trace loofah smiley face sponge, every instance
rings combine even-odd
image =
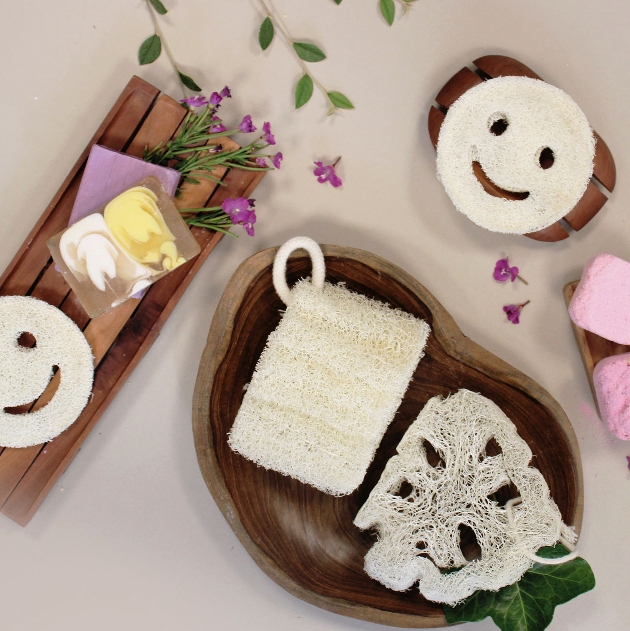
[[[274,262],[274,282],[277,292],[287,305],[282,321],[270,335],[245,395],[230,434],[229,445],[237,452],[262,466],[292,477],[332,495],[348,495],[360,484],[379,444],[400,403],[420,359],[430,330],[427,324],[411,315],[350,291],[343,286],[324,283],[324,259],[318,245],[310,239],[298,238],[287,242],[279,251]],[[313,261],[313,280],[301,280],[289,291],[284,280],[286,259],[289,252],[300,247],[307,248]]]
[[[85,337],[76,324],[57,308],[35,298],[19,296],[0,297],[0,408],[0,445],[6,447],[26,447],[47,442],[59,434],[74,422],[86,405],[91,392],[93,376],[93,358],[91,348]],[[26,405],[38,399],[50,383],[54,373],[54,366],[60,370],[60,381],[52,400],[42,407],[29,413],[15,414],[7,412],[6,408]],[[27,348],[17,342],[23,332],[29,332],[35,339],[35,347]]]
[[[566,215],[577,203],[585,192],[592,174],[595,149],[594,136],[586,118],[574,101],[560,89],[537,79],[507,76],[491,79],[468,90],[450,107],[440,130],[437,148],[437,175],[457,209],[481,227],[501,233],[523,234],[541,230]],[[487,193],[475,172],[475,163],[480,174],[500,197]]]
[[[497,590],[518,580],[530,567],[539,548],[555,544],[559,539],[570,548],[576,537],[572,530],[563,524],[559,510],[551,498],[546,482],[538,470],[528,466],[533,453],[518,435],[514,425],[496,404],[481,395],[464,389],[444,400],[437,396],[428,401],[397,447],[398,454],[389,460],[380,479],[353,522],[361,529],[374,528],[378,529],[378,540],[365,556],[365,570],[369,575],[393,590],[405,591],[419,580],[419,590],[428,600],[454,605],[478,590]],[[460,527],[462,523],[473,530],[481,550],[481,558],[467,562],[460,548]],[[511,483],[515,485],[520,496],[502,507],[490,497],[500,488]],[[433,468],[427,460],[425,440],[432,444],[444,463]],[[495,456],[486,456],[486,445],[493,437],[503,452]],[[461,568],[449,573],[442,573],[440,569]],[[567,555],[562,562],[575,555]]]

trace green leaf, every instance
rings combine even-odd
[[[259,43],[262,50],[266,50],[271,43],[273,39],[275,32],[274,26],[270,18],[268,16],[262,23],[259,30]]]
[[[198,86],[196,82],[189,76],[183,73],[178,71],[179,77],[184,86],[192,91],[196,92],[200,92],[202,88]]]
[[[294,42],[293,47],[299,57],[306,62],[318,62],[326,59],[325,53],[319,48],[313,44],[302,42]]]
[[[138,55],[139,65],[146,65],[152,63],[160,56],[162,47],[160,38],[156,33],[145,40],[141,45],[139,49]]]
[[[334,0],[334,1],[337,5],[341,4],[342,0]]]
[[[395,15],[395,7],[394,0],[380,0],[380,9],[383,16],[389,25],[391,26],[393,23]]]
[[[301,107],[309,101],[313,92],[313,82],[310,76],[305,73],[300,79],[297,84],[295,92],[295,108],[297,109]]]
[[[149,0],[150,3],[158,14],[163,15],[167,13],[167,10],[163,4],[160,0]]]
[[[478,621],[490,616],[501,631],[543,631],[551,623],[556,605],[562,604],[595,587],[595,579],[589,564],[583,559],[579,557],[568,562],[558,565],[546,565],[537,563],[514,584],[503,588],[497,592],[477,591],[462,603],[454,607],[444,606],[446,620],[451,624],[458,622]],[[555,546],[540,549],[537,555],[546,558],[557,558],[568,554],[567,550],[559,544]]]
[[[346,96],[339,92],[335,91],[332,91],[327,93],[331,101],[335,107],[343,109],[354,109],[354,106],[351,102]]]

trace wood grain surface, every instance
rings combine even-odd
[[[566,227],[579,231],[593,219],[605,204],[608,198],[601,188],[612,192],[616,183],[616,167],[612,153],[602,138],[593,130],[596,142],[593,175],[588,187],[583,196],[573,208],[564,216],[565,226],[559,221],[542,230],[524,235],[537,241],[554,242],[568,238],[570,234]],[[501,76],[522,76],[542,80],[540,76],[518,60],[503,55],[489,55],[474,60],[475,71],[464,67],[449,79],[436,96],[438,107],[432,106],[428,118],[428,130],[433,147],[437,148],[440,129],[449,107],[468,90],[486,80]],[[499,191],[484,177],[479,177],[480,166],[476,173],[480,182],[488,194],[513,200],[505,191]]]
[[[201,254],[152,285],[141,300],[131,299],[91,321],[52,262],[46,241],[67,226],[89,151],[94,143],[138,157],[142,155],[143,148],[171,138],[181,124],[186,112],[180,104],[139,78],[134,76],[123,91],[53,199],[0,279],[0,295],[31,295],[58,307],[82,329],[91,346],[95,361],[93,396],[75,423],[49,443],[24,449],[0,449],[0,511],[21,525],[26,525],[70,462],[98,420],[157,336],[161,328],[199,268],[222,237],[221,233],[195,228],[191,230],[201,247]],[[262,177],[262,172],[217,169],[213,174],[224,183],[187,187],[177,202],[179,208],[219,205],[227,196],[249,196]],[[34,406],[40,406],[54,394],[52,385]],[[226,138],[221,140],[224,146],[237,146]]]
[[[466,388],[491,398],[509,416],[533,451],[532,465],[541,470],[566,523],[580,530],[583,510],[582,472],[578,444],[572,428],[562,408],[541,386],[464,336],[448,313],[420,283],[399,268],[381,258],[361,250],[324,245],[328,282],[345,282],[348,288],[427,320],[432,329],[423,357],[402,403],[381,444],[361,486],[349,496],[333,497],[278,473],[263,469],[230,450],[227,437],[268,335],[278,325],[284,306],[273,288],[271,268],[277,248],[264,250],[244,262],[229,282],[214,315],[198,373],[193,404],[193,426],[198,462],[208,487],[234,532],[261,569],[290,593],[326,610],[376,623],[413,628],[446,626],[442,607],[423,598],[414,587],[405,593],[391,591],[367,576],[363,569],[363,558],[375,540],[374,533],[359,531],[352,522],[406,430],[430,398]],[[288,283],[310,274],[310,259],[297,252],[288,262]],[[464,552],[474,547],[475,541],[463,541]],[[507,489],[503,502],[516,493]]]

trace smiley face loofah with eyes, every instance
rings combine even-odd
[[[514,425],[496,404],[481,395],[464,389],[444,400],[437,396],[429,400],[415,422],[409,428],[397,448],[398,454],[389,460],[380,479],[353,522],[361,529],[376,528],[379,534],[378,540],[365,556],[365,570],[369,575],[393,590],[404,591],[419,580],[419,590],[429,600],[454,605],[478,590],[497,590],[520,579],[535,561],[554,564],[574,559],[577,552],[558,559],[542,559],[535,555],[541,547],[554,545],[559,541],[572,550],[576,535],[564,522],[541,473],[528,465],[532,457],[531,449],[518,435]],[[481,558],[467,563],[460,548],[460,527],[462,523],[473,530],[481,550]],[[503,508],[489,497],[511,481],[521,496],[511,500]],[[432,467],[427,460],[425,440],[434,446],[444,462],[444,466]],[[497,456],[485,456],[486,445],[493,437],[503,451]],[[402,485],[412,488],[405,498],[399,495]]]

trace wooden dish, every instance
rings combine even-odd
[[[67,226],[90,149],[94,143],[137,157],[142,157],[143,149],[167,140],[177,131],[186,113],[184,107],[140,78],[133,77],[123,91],[10,264],[0,278],[0,295],[28,295],[45,301],[59,308],[81,328],[91,346],[95,361],[93,396],[79,417],[70,427],[49,443],[21,449],[0,447],[0,511],[21,525],[27,524],[78,451],[98,420],[149,348],[196,273],[222,237],[221,233],[198,228],[191,230],[201,248],[201,254],[151,286],[141,299],[132,298],[97,318],[91,320],[52,261],[46,241]],[[229,196],[249,197],[264,173],[220,168],[213,174],[224,182],[222,187],[206,179],[194,186],[185,186],[176,202],[180,209],[219,205]],[[54,394],[58,382],[54,380],[32,408],[42,407]],[[227,137],[220,141],[226,149],[238,146]],[[29,408],[14,410],[20,413],[27,412]]]
[[[562,219],[541,230],[523,235],[532,239],[549,242],[561,241],[569,236],[569,229],[578,231],[591,221],[607,201],[607,197],[601,187],[612,193],[616,182],[616,168],[612,154],[603,139],[593,130],[596,141],[593,176],[583,196],[569,213]],[[438,107],[432,106],[428,118],[428,129],[433,146],[437,148],[439,132],[449,107],[461,96],[471,88],[487,80],[501,76],[522,76],[542,80],[540,76],[516,59],[499,55],[487,55],[474,61],[475,70],[464,67],[453,76],[442,88],[436,97]],[[506,195],[504,191],[497,190],[487,178],[477,177],[490,195],[512,199],[518,198]],[[596,185],[596,180],[601,186]]]
[[[581,328],[571,321],[578,348],[582,359],[589,383],[596,408],[599,415],[599,407],[597,401],[593,379],[593,372],[596,365],[604,358],[624,353],[630,352],[630,346],[620,344],[606,339],[596,334]],[[580,281],[573,281],[564,286],[563,292],[567,308]]]
[[[363,557],[375,540],[371,533],[359,531],[352,522],[404,433],[429,398],[467,388],[492,398],[511,418],[534,452],[533,463],[543,474],[566,523],[580,529],[583,509],[583,488],[580,455],[574,431],[560,406],[541,386],[464,336],[447,312],[423,286],[398,267],[377,256],[361,250],[324,245],[328,282],[345,282],[349,289],[382,301],[425,319],[433,327],[424,355],[400,407],[383,440],[361,486],[351,495],[336,498],[275,472],[261,468],[230,450],[226,439],[268,335],[279,323],[283,306],[273,287],[271,268],[277,248],[267,249],[244,261],[228,284],[214,316],[199,370],[194,396],[193,427],[198,461],[207,486],[238,538],[261,569],[290,593],[317,606],[347,616],[389,625],[418,628],[447,626],[441,606],[421,598],[416,588],[403,593],[390,591],[363,572]],[[288,262],[288,283],[310,274],[310,258],[295,254]],[[462,541],[465,555],[477,542]],[[514,495],[507,486],[502,502]]]

